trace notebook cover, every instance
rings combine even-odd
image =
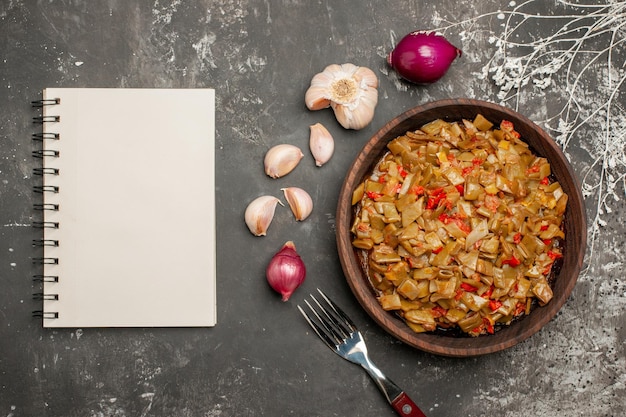
[[[58,312],[56,319],[43,318],[45,327],[149,327],[212,326],[216,324],[215,205],[214,89],[117,89],[49,88],[44,91],[44,99],[60,98],[59,104],[44,107],[44,116],[59,115],[59,121],[44,123],[44,132],[58,132],[60,139],[44,141],[45,147],[59,151],[58,157],[44,159],[44,166],[59,168],[59,175],[46,175],[44,184],[58,187],[58,193],[44,193],[44,202],[58,204],[59,210],[46,212],[45,221],[59,222],[58,229],[45,228],[44,239],[57,240],[59,247],[44,247],[44,257],[58,259],[58,264],[46,264],[44,274],[59,277],[58,282],[45,282],[44,294],[58,294],[58,300],[44,300],[44,312]]]

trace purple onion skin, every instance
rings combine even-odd
[[[271,259],[266,269],[266,278],[271,288],[280,293],[284,302],[288,300],[296,289],[304,282],[306,275],[306,268],[304,263],[296,250],[295,246],[292,241],[288,241]]]
[[[462,51],[454,46],[443,36],[432,32],[416,31],[405,36],[388,55],[387,60],[388,64],[403,78],[411,82],[418,84],[427,84],[434,83],[445,75],[454,59],[462,56]]]

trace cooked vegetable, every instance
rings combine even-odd
[[[544,305],[552,299],[552,266],[562,258],[561,241],[565,237],[562,224],[568,198],[557,181],[552,180],[549,162],[532,152],[511,123],[505,120],[497,128],[480,114],[475,119],[451,123],[437,119],[388,143],[388,151],[352,195],[356,213],[352,229],[354,247],[360,249],[370,281],[377,291],[381,307],[402,316],[409,327],[417,332],[457,329],[471,336],[494,333],[497,328],[529,313],[533,305]]]
[[[397,71],[401,77],[409,81],[420,84],[427,84],[435,82],[445,75],[454,59],[462,55],[462,51],[454,46],[442,35],[433,32],[415,31],[405,36],[388,55],[387,60],[388,64]]]

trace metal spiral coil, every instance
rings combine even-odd
[[[42,265],[45,273],[32,275],[32,280],[40,289],[33,293],[33,300],[47,302],[59,300],[59,294],[46,292],[46,284],[54,285],[59,282],[59,276],[49,273],[46,266],[59,265],[59,258],[48,255],[48,249],[44,249],[44,256],[31,258],[34,265]],[[34,143],[39,143],[38,149],[32,151],[32,156],[37,159],[45,160],[51,158],[57,158],[61,155],[57,149],[48,149],[47,144],[61,139],[59,133],[53,132],[39,132],[31,134]],[[59,229],[59,223],[45,220],[45,212],[59,212],[59,204],[45,201],[45,196],[44,201],[33,204],[33,209],[38,212],[42,212],[44,218],[39,221],[33,221],[32,226],[38,229]],[[58,186],[46,184],[44,179],[43,184],[33,186],[33,191],[42,195],[57,194],[61,191]],[[42,178],[59,175],[59,169],[54,167],[42,166],[33,169],[33,175]],[[39,239],[34,239],[32,243],[33,247],[42,248],[53,248],[59,246],[59,240],[43,237]],[[43,115],[32,118],[34,124],[41,125],[48,123],[55,123],[60,121],[60,116],[52,115]],[[60,104],[59,98],[37,100],[30,103],[35,109]],[[44,319],[55,319],[59,318],[59,313],[54,311],[36,310],[32,312],[32,316]],[[47,165],[44,161],[43,165]]]

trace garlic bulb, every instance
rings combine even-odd
[[[265,173],[272,178],[278,178],[287,174],[293,170],[304,156],[301,150],[296,146],[289,144],[281,144],[273,147],[266,153],[264,161]]]
[[[312,78],[310,86],[305,95],[305,103],[310,110],[318,110],[330,107],[334,110],[335,116],[338,121],[344,128],[358,130],[363,128],[369,124],[373,118],[378,99],[378,80],[374,72],[366,67],[359,67],[350,63],[339,65],[334,63],[326,67],[322,72],[317,74]]]
[[[311,196],[303,189],[296,187],[289,187],[281,189],[284,193],[286,199],[297,221],[301,221],[307,218],[313,210],[313,204]]]
[[[311,152],[315,160],[316,166],[320,167],[330,159],[334,151],[334,139],[328,130],[320,123],[315,124],[310,126],[310,137],[309,144]]]
[[[245,222],[251,232],[256,236],[265,236],[268,228],[274,216],[275,210],[277,204],[284,205],[279,199],[273,196],[265,195],[257,198],[248,205],[245,211]]]

